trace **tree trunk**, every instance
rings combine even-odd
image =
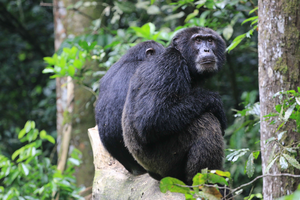
[[[258,33],[259,44],[258,42],[259,60],[259,86],[261,114],[261,145],[262,167],[264,174],[269,162],[271,147],[266,145],[265,141],[269,138],[273,137],[277,138],[277,132],[278,124],[270,125],[270,121],[265,121],[263,116],[275,111],[275,105],[280,103],[278,98],[273,98],[274,94],[280,91],[284,91],[294,89],[295,91],[298,85],[299,87],[300,77],[299,71],[300,65],[300,0],[259,0],[258,4],[259,20]],[[264,200],[273,199],[290,193],[295,190],[300,182],[299,179],[293,179],[289,177],[268,177],[263,179],[263,190]],[[281,130],[287,130],[287,137],[285,141],[285,145],[289,145],[294,141],[300,141],[300,135],[292,130],[296,127],[294,123],[288,122]],[[272,174],[278,174],[282,173],[276,163],[269,171]],[[293,174],[297,173],[295,169],[291,167],[284,171]]]
[[[76,170],[75,174],[78,185],[83,185],[87,187],[92,185],[94,173],[92,151],[87,133],[87,129],[95,125],[93,106],[89,106],[88,110],[85,107],[85,103],[91,99],[92,94],[81,87],[73,83],[72,79],[70,77],[66,78],[57,78],[56,82],[57,106],[57,130],[58,134],[57,138],[58,150],[58,168],[62,171],[64,170],[69,151],[69,146],[79,149],[82,153],[82,159],[83,163]],[[59,48],[64,39],[84,34],[86,34],[92,21],[100,17],[103,8],[100,7],[100,1],[97,1],[99,6],[81,6],[78,10],[66,9],[68,6],[76,4],[77,0],[55,0],[53,1],[55,29],[55,51]],[[90,2],[90,0],[84,0]]]

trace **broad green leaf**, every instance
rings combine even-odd
[[[289,107],[286,111],[284,116],[284,120],[287,121],[292,113],[296,105],[296,103],[295,103]]]
[[[50,67],[45,68],[42,72],[43,73],[54,73],[54,68]]]
[[[236,37],[233,41],[229,46],[230,47],[227,47],[226,51],[230,52],[232,50],[246,37],[246,34],[242,34],[242,35]]]
[[[265,141],[266,144],[272,141],[276,140],[276,138],[274,137],[272,137],[268,139]]]
[[[215,171],[215,172],[217,175],[230,178],[231,175],[230,172],[218,170],[211,170],[211,172],[214,171]]]
[[[198,9],[204,5],[205,5],[205,4],[207,0],[200,0],[196,2],[195,1],[195,5],[197,5],[196,9],[197,8]]]
[[[40,131],[40,137],[41,139],[45,139],[45,138],[47,134],[45,130],[41,130],[43,131]]]
[[[207,174],[205,174],[197,173],[193,178],[193,186],[197,185],[201,185],[206,183],[205,182],[207,181]]]
[[[18,135],[18,139],[19,139],[23,138],[26,133],[26,132],[25,128],[21,130]]]
[[[207,175],[208,181],[208,182],[214,184],[218,183],[223,185],[227,185],[228,187],[228,183],[225,179],[225,178],[222,177],[212,173],[210,173]]]
[[[278,141],[280,141],[281,140],[283,136],[287,131],[283,131],[282,133],[281,131],[278,135]]]
[[[29,170],[25,164],[24,163],[20,163],[19,166],[26,177],[29,173]]]
[[[288,168],[288,164],[284,157],[282,156],[281,155],[279,161],[281,168],[282,169],[284,170]]]
[[[226,40],[229,40],[231,37],[233,33],[233,28],[230,24],[226,26],[223,30],[223,35]]]
[[[248,158],[248,159],[246,167],[247,174],[250,179],[252,176],[253,176],[255,168],[254,163],[254,158],[253,153],[251,153]]]
[[[21,148],[15,151],[12,155],[12,160],[16,160],[15,159],[19,154],[20,156],[20,152],[21,154],[24,150],[24,149],[22,146]]]
[[[27,121],[24,128],[25,128],[27,134],[31,129],[31,121]]]
[[[80,161],[76,159],[72,158],[69,158],[68,161],[77,166],[81,165],[80,164]]]
[[[269,170],[273,165],[278,158],[278,157],[279,156],[275,157],[276,158],[272,160],[267,167],[265,171],[265,173],[269,173]]]
[[[68,67],[68,72],[69,76],[73,77],[75,74],[75,67],[71,65]]]
[[[257,159],[260,153],[260,151],[256,151],[254,153],[253,151],[253,156],[256,160]]]
[[[291,165],[298,169],[300,169],[300,165],[298,161],[294,158],[287,154],[283,154],[283,155]]]
[[[53,144],[55,144],[55,139],[50,135],[46,135],[45,139],[52,143]]]
[[[85,41],[81,41],[78,43],[81,48],[85,50],[89,50],[89,47],[87,42]]]
[[[156,15],[160,13],[160,11],[159,7],[155,5],[152,5],[148,7],[147,12],[148,15]]]
[[[182,17],[186,14],[182,11],[180,12],[172,15],[168,15],[168,16],[164,18],[164,21],[168,21],[177,19]]]
[[[254,16],[254,17],[249,18],[243,21],[242,24],[242,25],[247,22],[249,21],[253,21],[258,19],[258,16]]]
[[[297,148],[286,148],[286,150],[292,153],[296,153],[298,152],[294,149],[299,149]]]
[[[50,65],[55,65],[56,63],[54,58],[50,57],[45,57],[43,58],[46,63]]]
[[[191,19],[195,17],[199,14],[199,10],[196,9],[192,12],[194,13],[191,13],[186,17],[185,22],[186,23]]]
[[[249,150],[248,148],[246,149],[244,149],[234,150],[234,152],[228,155],[227,155],[226,159],[233,162],[237,161],[240,157],[246,154]]]
[[[185,186],[185,184],[181,181],[177,179],[169,177],[165,177],[167,178],[163,178],[160,182],[160,188],[161,192],[165,193],[169,190],[171,192],[183,193],[184,194],[189,193],[189,188],[185,187],[181,187],[177,185],[180,185]]]
[[[249,10],[249,14],[251,14],[257,10],[258,10],[258,7],[255,8],[250,11]]]

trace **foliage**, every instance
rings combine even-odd
[[[2,183],[0,187],[0,199],[6,200],[13,199],[29,200],[52,199],[59,197],[59,199],[65,199],[70,198],[83,199],[78,195],[79,189],[75,184],[76,181],[73,175],[74,171],[74,167],[79,165],[81,161],[79,160],[80,152],[74,149],[68,161],[67,168],[63,174],[58,170],[55,165],[51,165],[50,159],[43,154],[42,143],[43,141],[50,142],[54,144],[55,142],[54,138],[46,133],[44,130],[40,131],[34,127],[36,126],[34,121],[27,121],[23,129],[19,132],[18,137],[23,144],[21,148],[15,151],[10,159],[0,153],[0,179]]]
[[[43,63],[42,58],[47,55],[52,54],[54,49],[53,40],[53,12],[51,7],[41,7],[37,1],[0,0],[0,46],[2,50],[0,56],[0,61],[1,65],[0,70],[1,75],[0,78],[1,85],[0,92],[0,108],[1,112],[0,121],[0,150],[4,155],[9,156],[17,149],[21,146],[17,136],[18,132],[28,119],[34,119],[37,123],[38,128],[47,130],[48,133],[55,137],[56,120],[55,122],[56,113],[55,80],[49,80],[49,76],[41,73],[43,69]],[[44,150],[49,152],[53,147],[53,143],[46,143]]]
[[[185,194],[185,198],[188,200],[195,200],[199,198],[207,199],[211,200],[220,199],[222,196],[218,190],[218,184],[226,186],[228,186],[228,181],[230,177],[230,173],[229,172],[225,172],[218,170],[210,170],[204,169],[200,172],[202,173],[197,173],[194,177],[192,186],[187,186],[181,181],[175,178],[168,177],[164,178],[160,181],[160,188],[161,192],[166,193],[167,191]]]
[[[276,93],[273,97],[281,99],[281,103],[275,106],[277,113],[271,113],[263,117],[269,120],[271,124],[279,124],[277,130],[277,137],[272,137],[266,140],[266,144],[273,145],[272,148],[269,163],[266,169],[266,174],[273,165],[277,161],[279,161],[280,167],[283,170],[287,169],[290,166],[300,169],[300,164],[295,158],[300,146],[300,142],[296,141],[290,144],[284,143],[285,138],[288,137],[287,131],[281,131],[284,127],[287,122],[294,122],[296,125],[296,129],[290,131],[300,133],[300,87],[298,87],[298,92],[294,90],[284,91]]]

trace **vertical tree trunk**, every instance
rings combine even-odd
[[[272,98],[273,95],[278,92],[292,89],[296,89],[300,82],[300,75],[299,71],[300,67],[300,0],[259,0],[258,5],[259,18],[258,37],[259,41],[258,45],[259,57],[259,81],[261,116],[261,151],[263,172],[264,174],[270,157],[271,147],[266,145],[265,142],[268,138],[277,137],[276,131],[279,124],[271,125],[269,121],[264,121],[263,116],[275,111],[274,106],[280,103],[278,98]],[[294,191],[299,183],[299,179],[293,179],[289,177],[269,177],[263,179],[263,190],[264,200],[273,199],[285,195]],[[287,132],[288,137],[285,142],[285,145],[291,144],[294,141],[299,141],[300,137],[298,133],[294,132],[295,127],[295,123],[287,123],[284,128]],[[270,174],[278,174],[282,173],[275,163],[270,170]],[[294,174],[296,173],[294,168],[289,168],[285,172]]]
[[[87,187],[92,185],[94,175],[94,171],[92,151],[87,133],[87,129],[95,125],[93,106],[89,106],[88,110],[85,107],[85,103],[90,99],[92,94],[81,87],[73,83],[72,79],[70,77],[66,78],[57,78],[56,82],[57,106],[57,129],[58,135],[57,139],[58,149],[58,168],[62,171],[64,170],[69,151],[69,145],[78,148],[82,153],[82,163],[75,173],[78,185],[83,185]],[[92,20],[99,18],[102,11],[100,0],[98,0],[98,6],[82,6],[78,8],[79,12],[71,9],[67,11],[68,6],[76,4],[77,0],[55,0],[53,1],[55,29],[55,51],[59,48],[64,39],[88,33]]]

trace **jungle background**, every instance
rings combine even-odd
[[[230,149],[242,149],[236,158],[229,158],[225,160],[224,169],[230,172],[232,177],[232,187],[236,187],[251,180],[246,173],[245,165],[249,156],[241,156],[248,153],[246,149],[253,151],[259,150],[259,127],[257,123],[259,116],[259,111],[252,109],[251,114],[244,109],[250,107],[254,108],[258,99],[258,67],[257,34],[255,27],[257,0],[202,0],[198,1],[186,0],[174,1],[170,0],[164,1],[135,1],[131,0],[123,1],[116,0],[110,1],[101,0],[95,1],[64,1],[63,7],[72,15],[79,15],[89,21],[81,24],[83,31],[65,35],[65,39],[55,53],[54,42],[55,38],[54,27],[53,2],[36,0],[0,0],[0,44],[1,48],[0,61],[0,112],[0,154],[10,159],[14,152],[24,145],[19,139],[20,132],[28,120],[34,121],[35,125],[30,128],[44,130],[51,136],[56,139],[58,135],[57,130],[57,123],[56,91],[57,83],[54,78],[60,77],[71,76],[77,86],[86,90],[89,95],[84,95],[85,99],[75,98],[74,104],[78,106],[76,113],[70,115],[73,121],[72,138],[76,136],[71,146],[76,147],[82,151],[88,150],[88,142],[81,145],[84,138],[81,134],[86,134],[86,129],[95,125],[93,110],[97,96],[99,81],[112,64],[118,60],[132,45],[150,39],[155,40],[167,46],[175,31],[184,27],[199,26],[212,28],[220,34],[226,42],[227,46],[234,44],[235,48],[227,52],[227,60],[222,70],[215,76],[206,82],[206,88],[219,92],[222,97],[228,121],[228,128],[225,135],[226,147],[226,155],[231,153]],[[70,52],[72,47],[76,47],[78,52],[83,52],[82,65],[75,69],[68,69],[64,72],[51,71],[52,57],[56,52],[58,56],[63,54],[63,48],[68,48]],[[76,186],[87,188],[92,185],[93,171],[93,165],[91,159],[91,153],[82,153],[76,157],[82,164],[74,170],[77,181]],[[43,140],[41,144],[42,154],[53,165],[57,165],[59,144],[54,144]],[[261,193],[261,181],[257,181],[245,189],[238,198],[252,194]],[[254,163],[254,176],[261,174],[260,157]],[[233,43],[234,39],[241,35],[240,41]],[[89,121],[85,122],[81,116],[88,116]],[[90,174],[84,177],[79,171]],[[0,185],[6,180],[1,176]],[[48,70],[42,72],[48,65]],[[81,115],[84,111],[88,114]],[[72,19],[68,23],[73,24]],[[76,131],[81,133],[76,135]]]

